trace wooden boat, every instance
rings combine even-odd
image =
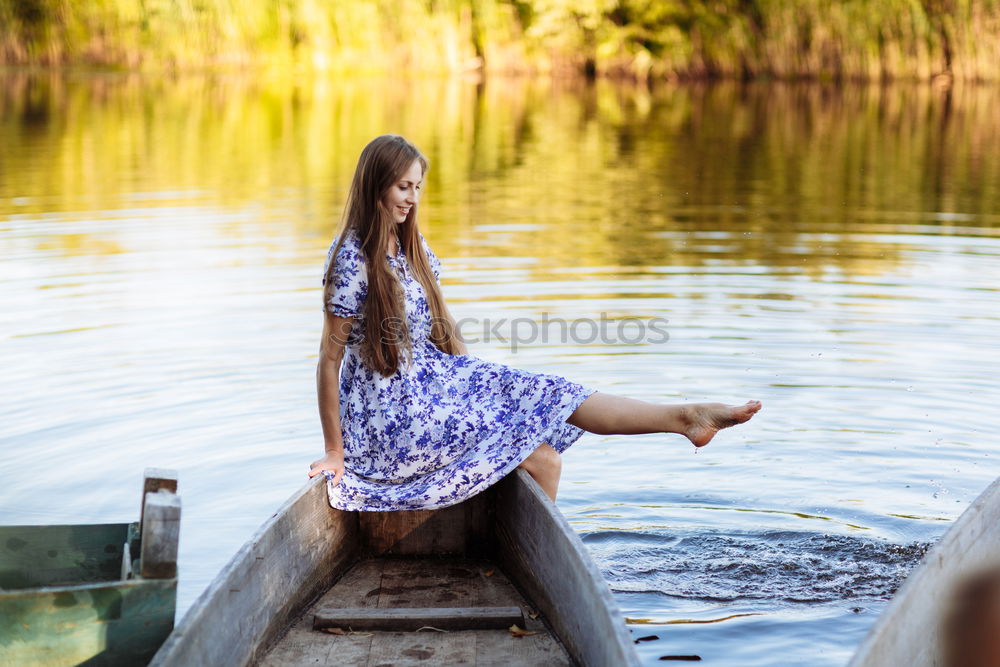
[[[1000,622],[996,612],[1000,609],[1000,481],[998,478],[978,497],[930,550],[902,585],[861,644],[850,662],[848,667],[880,667],[891,665],[914,667],[949,665],[1000,665],[1000,646],[995,639]],[[973,655],[957,656],[956,651],[970,651]],[[983,612],[966,613],[978,608]]]
[[[581,541],[552,503],[525,471],[518,470],[487,491],[458,505],[439,510],[387,512],[346,512],[330,508],[324,478],[313,478],[281,507],[233,558],[191,608],[151,662],[154,667],[335,664],[340,665],[408,664],[637,665],[639,658],[610,591]],[[508,628],[515,625],[530,634],[518,637]]]
[[[147,469],[144,478],[141,518],[139,523],[0,527],[0,665],[139,665],[147,663],[173,628],[176,594],[176,561],[181,503],[176,494],[177,476],[174,471]]]

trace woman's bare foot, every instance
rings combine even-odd
[[[697,447],[701,447],[709,443],[719,430],[745,422],[752,418],[755,413],[762,409],[760,401],[752,400],[741,406],[731,406],[719,403],[702,403],[685,406],[682,418],[685,422],[685,427],[679,432],[684,435]]]

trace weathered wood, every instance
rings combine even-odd
[[[293,667],[303,665],[325,666],[330,665],[356,665],[360,667],[367,665],[371,640],[370,636],[362,639],[361,651],[354,651],[353,660],[345,660],[341,645],[336,648],[333,641],[327,641],[327,637],[317,638],[318,633],[310,629],[301,630],[297,623],[281,640],[278,645],[257,663],[257,667]]]
[[[165,489],[147,493],[143,505],[143,514],[140,565],[141,577],[153,579],[165,579],[177,577],[177,558],[180,528],[181,509],[180,498],[175,494]]]
[[[178,474],[176,470],[171,469],[148,467],[144,471],[142,492],[140,498],[142,499],[140,511],[140,526],[144,520],[145,500],[147,493],[155,493],[162,489],[175,494],[178,492]]]
[[[369,660],[367,664],[373,667],[423,667],[443,665],[475,665],[475,647],[476,637],[484,631],[463,632],[377,633],[373,635]]]
[[[317,608],[331,597],[332,588],[300,617],[292,625],[288,632],[254,664],[258,667],[292,667],[300,665],[332,665],[348,667],[367,667],[373,633],[361,633],[342,635],[336,635],[313,630],[312,625],[312,610]],[[364,591],[369,591],[371,568],[361,578],[351,578],[355,582],[362,582],[363,591],[349,597],[365,601]],[[356,567],[338,581],[338,586],[345,583],[355,571]],[[377,596],[366,599],[377,600]]]
[[[910,667],[926,667],[945,664],[942,627],[956,595],[969,578],[996,567],[1000,560],[1000,477],[973,502],[927,554],[902,585],[861,644],[850,662],[848,667],[873,667],[887,665],[906,665]]]
[[[0,587],[11,590],[33,587],[112,581],[119,579],[122,556],[122,544],[127,540],[129,524],[95,524],[91,525],[17,526],[0,526]]]
[[[325,479],[320,476],[312,479],[280,508],[239,551],[197,600],[151,662],[152,667],[203,665],[218,667],[250,664],[261,658],[277,637],[284,633],[311,601],[325,591],[355,557],[358,541],[357,514],[333,509],[329,506]]]
[[[494,563],[490,562],[482,564],[477,568],[479,574],[472,583],[473,589],[473,603],[478,606],[501,606],[511,604],[530,604],[516,589],[504,571]]]
[[[449,656],[456,659],[452,664],[551,666],[570,665],[570,659],[539,618],[532,618],[525,612],[532,608],[494,562],[481,559],[427,557],[419,559],[382,558],[362,560],[341,577],[331,589],[307,611],[310,629],[304,629],[303,620],[298,621],[260,663],[267,667],[290,667],[294,665],[331,664],[342,665],[409,664],[423,655],[430,656],[421,664],[438,664]],[[426,605],[510,606],[525,611],[522,627],[537,634],[517,639],[504,630],[450,631],[447,644],[432,636],[440,633],[427,631],[416,634],[378,631],[337,634],[311,630],[313,614],[326,607],[380,607],[401,599],[414,599]],[[449,596],[449,581],[455,582],[461,591]],[[412,575],[417,575],[411,587],[404,586]]]
[[[476,498],[445,510],[391,513],[349,513],[329,509],[324,481],[318,477],[284,506],[205,591],[150,665],[230,665],[261,664],[271,667],[324,664],[351,665],[467,664],[567,665],[573,661],[543,623],[546,613],[560,620],[557,630],[592,634],[582,641],[563,634],[583,665],[637,665],[630,639],[608,589],[580,541],[548,499],[527,475],[518,473]],[[515,640],[506,630],[468,630],[412,633],[377,631],[337,634],[309,630],[318,607],[377,609],[406,607],[513,606],[524,612],[522,627],[538,634]],[[542,598],[526,601],[506,577],[513,577],[520,589]],[[305,567],[299,561],[325,558],[330,561]],[[493,562],[469,558],[468,554],[489,556]],[[527,617],[528,608],[543,612],[538,618]],[[530,570],[537,566],[546,573],[539,579]],[[520,529],[512,525],[523,522],[527,511],[528,526]],[[358,557],[364,557],[355,570],[348,568]],[[596,587],[591,593],[572,589]],[[320,605],[308,605],[322,594]]]
[[[579,538],[534,480],[520,468],[496,486],[496,524],[503,565],[542,611],[572,657],[582,665],[638,665],[639,661],[627,629],[609,588]]]
[[[335,606],[344,607],[377,607],[381,590],[381,583],[385,559],[366,559],[358,562],[339,578],[333,586],[321,596],[314,606],[319,607]]]
[[[476,667],[568,667],[573,664],[563,647],[557,642],[539,619],[532,619],[528,617],[526,621],[525,629],[536,634],[516,638],[508,632],[490,632],[482,631],[476,633],[476,650],[475,663]]]
[[[429,626],[439,630],[460,630],[505,629],[514,624],[524,627],[524,619],[520,607],[455,607],[433,608],[344,608],[329,607],[320,609],[314,614],[313,629],[334,628],[349,629],[355,631],[390,631],[399,632],[416,631]]]
[[[477,571],[457,558],[439,560],[426,559],[385,559],[377,606],[381,608],[402,607],[436,607],[475,606],[475,584],[478,577]]]
[[[308,622],[301,625],[297,622],[274,648],[254,664],[254,667],[294,667],[311,666],[346,667],[368,667],[373,633],[360,633],[345,635],[335,635],[312,630]]]
[[[363,538],[365,552],[370,555],[426,555],[430,554],[475,556],[490,551],[490,539],[487,497],[481,494],[460,504],[438,510],[420,510],[389,512],[360,512],[360,527]]]

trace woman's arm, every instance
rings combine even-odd
[[[309,477],[313,477],[325,470],[333,471],[335,484],[339,484],[344,472],[344,463],[343,440],[340,421],[339,400],[339,374],[347,340],[353,325],[354,317],[345,318],[326,313],[324,317],[324,323],[317,369],[317,391],[319,412],[324,438],[325,457],[312,463],[310,467]]]

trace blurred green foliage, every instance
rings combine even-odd
[[[19,71],[0,75],[0,229],[30,220],[45,245],[37,251],[98,255],[130,252],[145,243],[153,220],[179,219],[151,239],[169,244],[206,216],[214,220],[207,228],[228,233],[263,263],[284,261],[292,237],[314,238],[301,261],[312,268],[336,231],[359,153],[372,137],[384,132],[400,133],[414,141],[430,159],[420,224],[438,254],[482,268],[502,257],[516,259],[538,280],[566,280],[566,272],[615,267],[622,274],[682,266],[747,266],[832,280],[840,274],[881,276],[904,261],[920,287],[939,274],[921,248],[909,235],[967,236],[954,242],[969,263],[981,249],[983,261],[968,271],[996,271],[976,237],[998,237],[1000,216],[1000,86],[899,84],[832,85],[809,82],[640,83],[607,79],[492,77],[481,83],[460,77],[425,77],[402,85],[393,77],[298,76],[292,73],[158,76]],[[21,251],[19,236],[0,233],[0,243]],[[108,230],[103,220],[121,220],[122,236]]]
[[[0,64],[91,64],[116,67],[177,68],[258,65],[346,71],[398,70],[437,71],[566,71],[648,78],[758,77],[843,79],[930,78],[942,74],[964,79],[996,79],[1000,63],[1000,0],[257,0],[0,0]]]

